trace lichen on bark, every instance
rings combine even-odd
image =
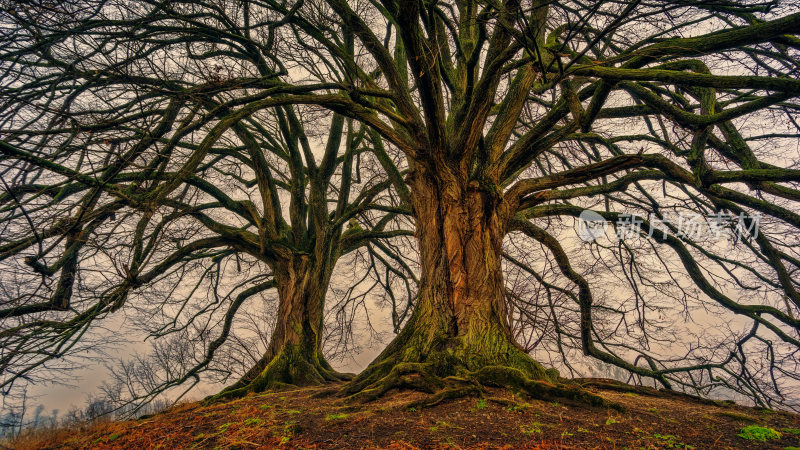
[[[609,404],[601,398],[575,386],[567,386],[554,369],[547,370],[520,347],[512,337],[506,303],[501,264],[502,241],[513,205],[506,205],[500,192],[475,182],[464,185],[420,171],[407,179],[411,188],[420,253],[421,283],[415,310],[405,327],[371,365],[344,387],[343,392],[354,400],[374,400],[394,389],[413,389],[433,394],[424,404],[436,404],[444,399],[462,395],[483,394],[488,386],[506,387],[520,393],[543,398],[564,397],[600,405]]]

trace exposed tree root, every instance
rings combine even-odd
[[[443,401],[473,395],[481,396],[485,392],[483,388],[476,386],[464,386],[466,387],[456,388],[457,387],[443,389],[432,395],[428,398],[423,399],[412,402],[405,406],[408,408],[429,407],[437,405]]]
[[[716,405],[725,404],[725,401],[721,401],[705,398],[687,393],[668,389],[656,389],[652,387],[630,385],[613,379],[595,378],[588,378],[584,379],[578,379],[574,381],[584,387],[594,387],[626,393],[634,393],[638,395],[642,395],[654,397],[663,397],[668,396],[686,399],[705,404]]]
[[[327,383],[343,381],[349,381],[354,375],[335,371],[324,358],[319,354],[307,357],[295,347],[290,346],[283,349],[277,356],[272,359],[256,377],[251,380],[242,379],[215,395],[210,396],[202,401],[206,404],[243,397],[250,393],[256,393],[268,390],[278,390],[289,387],[322,385]]]
[[[593,387],[625,393],[632,393],[649,396],[661,396],[660,391],[650,387],[629,385],[613,379],[595,378],[575,379],[574,381],[583,387]]]
[[[546,381],[530,379],[517,369],[500,366],[491,366],[480,369],[475,375],[476,379],[481,383],[488,386],[503,387],[509,388],[520,394],[524,394],[532,398],[545,400],[566,399],[599,407],[606,407],[621,410],[622,406],[614,402],[609,401],[589,391],[574,383],[557,382],[553,383]]]
[[[564,399],[593,406],[623,410],[622,405],[609,401],[583,388],[578,384],[565,382],[554,376],[539,380],[529,377],[521,370],[512,367],[500,366],[487,366],[475,371],[460,370],[458,375],[439,376],[434,363],[400,363],[393,367],[388,374],[371,383],[365,388],[352,392],[356,387],[364,385],[363,380],[358,380],[345,387],[344,392],[349,394],[348,401],[371,401],[381,397],[391,390],[398,389],[408,389],[428,393],[429,397],[409,403],[405,407],[431,407],[446,400],[472,395],[486,399],[487,387],[507,388],[516,394],[530,398],[550,401]],[[374,376],[367,376],[366,379],[373,380]]]

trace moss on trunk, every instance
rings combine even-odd
[[[349,379],[350,375],[336,372],[326,360],[322,352],[323,315],[324,299],[330,276],[330,272],[316,264],[309,255],[302,254],[275,264],[275,277],[278,283],[279,305],[274,329],[268,349],[262,357],[241,379],[218,394],[209,398],[209,401],[239,397],[247,394],[290,385],[301,386],[316,385]]]
[[[534,396],[547,397],[592,398],[591,403],[600,404],[603,400],[585,391],[578,395],[574,388],[561,385],[557,371],[546,369],[521,349],[512,336],[506,307],[501,262],[501,247],[509,212],[514,209],[504,203],[499,190],[472,182],[465,186],[446,181],[446,177],[431,177],[419,171],[409,177],[419,242],[421,269],[421,286],[415,310],[405,327],[373,363],[344,388],[345,393],[356,399],[372,400],[395,388],[408,388],[434,393],[428,403],[433,404],[449,397],[483,392],[483,386],[505,386]]]

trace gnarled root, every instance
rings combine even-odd
[[[622,410],[622,406],[614,402],[609,401],[583,388],[577,384],[559,382],[553,383],[541,380],[536,380],[526,377],[524,373],[514,368],[499,366],[489,366],[481,369],[474,374],[475,378],[482,384],[488,386],[505,387],[535,399],[546,400],[565,399],[587,404],[598,407],[605,407]]]
[[[377,399],[394,389],[410,389],[430,394],[429,397],[409,403],[406,407],[431,407],[445,400],[474,395],[483,398],[487,394],[486,387],[494,387],[506,388],[517,394],[531,398],[550,401],[560,399],[565,399],[594,406],[622,410],[623,406],[607,400],[575,384],[562,381],[550,371],[547,377],[540,380],[529,377],[521,369],[505,366],[485,366],[475,371],[459,370],[458,375],[442,376],[438,374],[440,368],[434,363],[397,363],[383,378],[375,375],[381,372],[380,367],[371,366],[372,373],[360,376],[344,388],[344,393],[349,395],[348,399],[356,401],[371,401]]]
[[[226,388],[217,394],[210,396],[203,400],[203,404],[209,404],[214,402],[242,397],[250,393],[257,393],[272,389],[276,390],[289,387],[310,386],[342,381],[348,381],[353,378],[353,374],[341,373],[334,370],[322,356],[316,355],[312,357],[304,357],[302,353],[291,347],[287,347],[271,360],[257,376],[251,380],[242,379],[233,385]]]

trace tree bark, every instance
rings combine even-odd
[[[346,392],[377,396],[389,389],[403,385],[435,391],[435,379],[473,374],[488,367],[503,367],[520,371],[520,375],[530,379],[555,381],[557,373],[545,370],[516,343],[511,333],[505,297],[501,263],[502,241],[513,205],[506,204],[498,187],[475,182],[463,183],[446,171],[427,172],[418,168],[407,181],[412,190],[412,197],[420,255],[421,283],[414,312],[403,330],[369,367],[347,386]],[[422,374],[421,380],[408,376],[412,372]]]
[[[348,375],[335,372],[322,354],[322,344],[324,300],[330,278],[330,271],[319,264],[308,254],[294,255],[290,260],[280,260],[275,263],[275,277],[278,286],[279,304],[275,325],[268,348],[263,356],[238,382],[222,391],[215,398],[230,398],[287,385],[303,386],[316,385],[348,379]]]

